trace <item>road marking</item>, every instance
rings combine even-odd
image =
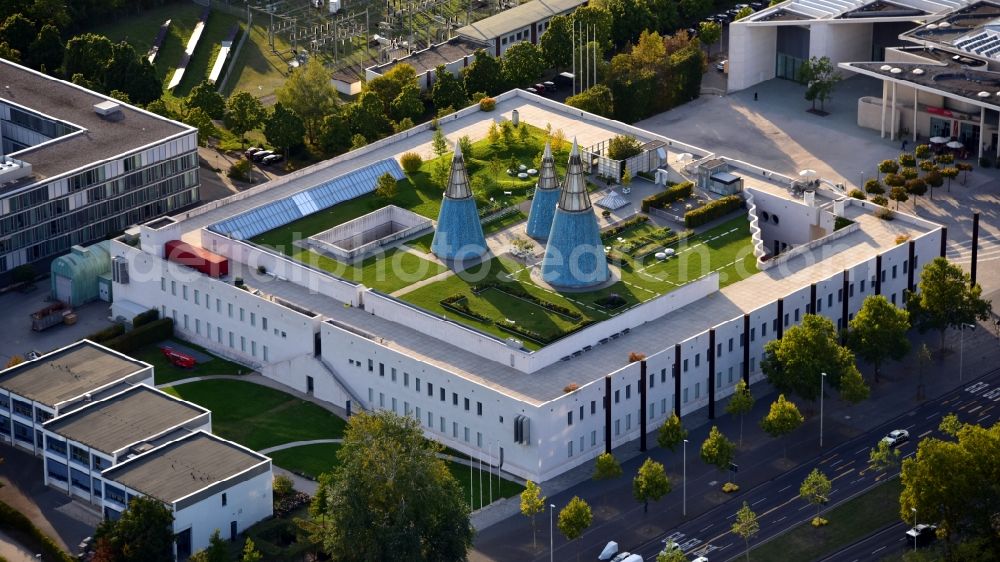
[[[808,504],[804,506],[800,508],[799,507],[799,511],[801,511],[810,507],[812,506]]]
[[[835,458],[836,458],[837,455],[835,454],[820,461],[819,464],[824,464]]]
[[[777,524],[786,519],[787,519],[787,516],[783,516],[775,521],[774,520],[774,524]]]
[[[926,417],[925,420],[929,420],[938,416],[940,414],[936,412]]]
[[[986,415],[981,417],[977,420],[977,424],[980,424],[985,420],[991,417],[991,415]]]
[[[980,405],[973,408],[968,411],[969,415],[970,414],[982,408],[982,405]]]
[[[872,550],[872,555],[874,555],[882,550],[883,550],[888,547],[887,546],[883,546],[879,548],[873,551]]]
[[[764,497],[757,501],[752,503],[751,506],[754,506],[766,500],[766,497]]]
[[[700,533],[704,532],[708,529],[712,527],[712,524],[710,524],[708,525],[699,531]]]
[[[779,494],[791,488],[791,485],[789,485],[785,487],[778,491]]]
[[[931,429],[923,433],[918,436],[918,439],[921,439],[934,431]]]
[[[860,449],[854,453],[855,455],[863,452],[870,449],[866,448],[868,447],[863,447],[865,448]]]
[[[838,460],[830,465],[831,469],[832,468],[839,464],[843,462],[843,459],[838,459]]]

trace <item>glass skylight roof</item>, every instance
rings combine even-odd
[[[344,201],[375,191],[378,178],[387,172],[399,181],[405,177],[403,170],[395,159],[389,158],[374,163],[298,193],[289,198],[273,201],[209,226],[210,230],[240,240],[248,239]]]

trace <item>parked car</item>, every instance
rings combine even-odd
[[[552,81],[546,81],[542,83],[548,91],[554,91],[557,89],[557,85]]]
[[[724,72],[726,70],[726,66],[728,62],[727,58],[726,60],[719,61],[715,66],[716,70],[720,72]]]
[[[754,2],[750,2],[750,7],[756,11],[758,11],[768,6],[768,3],[759,1],[752,1]]]
[[[284,156],[278,153],[274,153],[264,157],[261,162],[266,165],[276,164],[284,160]]]
[[[692,561],[695,562],[709,562],[708,558],[703,556],[699,556],[699,557]]]
[[[252,160],[256,162],[260,162],[267,156],[274,154],[274,151],[270,150],[262,150],[257,152],[252,155]]]
[[[690,39],[691,38],[696,38],[698,35],[698,29],[694,28],[690,28],[686,29],[686,31]]]
[[[542,83],[537,83],[533,86],[540,94],[548,91],[548,88]]]
[[[246,149],[244,153],[244,157],[250,158],[255,154],[263,150],[263,148],[259,147],[249,147],[251,148]]]
[[[525,91],[529,93],[535,94],[539,94],[539,92],[533,87],[527,87],[529,88],[525,88]]]
[[[728,24],[732,20],[732,16],[725,12],[714,15],[715,21],[724,24]]]
[[[932,524],[918,524],[905,533],[908,541],[916,546],[921,546],[926,545],[933,541],[936,537],[937,526]]]
[[[898,429],[892,431],[882,439],[882,442],[886,442],[890,448],[898,447],[909,440],[909,434],[907,430],[903,429]]]
[[[610,562],[622,562],[632,556],[632,554],[628,552],[621,552],[612,558]]]

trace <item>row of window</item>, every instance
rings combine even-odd
[[[224,333],[228,336],[226,340],[230,349],[236,349],[237,335],[232,331],[225,331],[216,325],[214,335],[212,330],[213,326],[211,322],[205,322],[203,330],[201,318],[194,318],[194,330],[197,335],[216,340],[217,343],[225,345],[224,340]],[[244,354],[248,354],[254,358],[258,358],[258,342],[243,335],[238,335],[239,351]],[[191,330],[191,324],[189,314],[182,314],[180,319],[176,309],[171,309],[171,316],[176,326],[180,326],[185,330]],[[265,344],[260,344],[260,358],[265,362],[269,362],[269,347]],[[161,317],[166,317],[166,307],[161,305]],[[286,337],[286,333],[281,331],[282,337]],[[247,344],[249,340],[249,352]],[[279,330],[275,329],[276,335]]]
[[[471,400],[467,397],[460,397],[458,393],[450,392],[452,406],[461,407],[466,411],[471,411]],[[438,399],[442,402],[447,402],[449,393],[443,386],[438,386]],[[395,367],[389,367],[390,379],[392,383],[398,383],[397,370]],[[408,372],[402,372],[402,383],[405,388],[410,388],[410,376]],[[433,383],[426,382],[426,395],[432,398],[435,396]],[[386,374],[386,368],[384,363],[378,362],[378,373],[380,377],[385,378]],[[422,387],[420,377],[414,377],[414,391],[420,393]],[[476,413],[479,417],[483,415],[483,406],[482,402],[476,401]],[[375,369],[375,365],[374,360],[368,358],[367,367],[368,371],[374,373]],[[359,367],[363,366],[361,361],[348,358],[349,364]]]
[[[211,311],[212,307],[212,297],[206,293],[203,300],[200,290],[194,288],[193,293],[194,304],[200,306],[204,300],[205,309]],[[240,322],[246,323],[247,313],[243,307],[238,307],[238,318]],[[189,300],[189,289],[187,285],[181,285],[181,292],[182,298],[185,302]],[[223,302],[220,298],[215,298],[215,310],[217,314],[222,314]],[[231,320],[234,318],[234,307],[233,303],[226,303],[226,312]],[[260,325],[262,331],[268,332],[268,318],[262,315]],[[249,314],[250,326],[257,327],[257,314],[251,311]],[[172,296],[177,296],[177,282],[174,280],[170,280],[170,291]],[[167,279],[161,276],[161,291],[166,293],[167,287]],[[287,338],[287,332],[278,330],[276,327],[273,332],[276,336],[280,334],[282,338]],[[211,331],[210,324],[208,330],[209,336]],[[176,317],[176,310],[174,314]]]
[[[435,428],[435,414],[431,411],[427,411],[426,420],[426,427],[448,437],[448,429],[451,428],[451,437],[455,439],[461,439],[465,442],[471,444],[471,429],[467,426],[460,426],[458,422],[452,421],[450,427],[444,415],[437,417],[438,424]],[[407,416],[411,416],[417,421],[423,424],[422,411],[419,406],[412,407],[408,401],[404,401],[400,410],[397,398],[391,396],[387,403],[385,394],[379,392],[377,407],[381,409],[390,409],[395,413]],[[374,388],[369,387],[368,392],[369,403],[376,408]],[[477,448],[482,448],[484,442],[482,433],[477,431],[475,443]]]

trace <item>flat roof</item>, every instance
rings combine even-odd
[[[172,136],[193,131],[192,127],[164,118],[65,81],[54,78],[0,58],[0,102],[6,102],[82,128],[82,131],[62,136],[55,140],[9,154],[32,165],[32,172],[37,180],[49,178],[92,164],[98,163],[164,140]],[[95,110],[94,105],[111,100],[120,105],[120,112],[109,118],[102,117]],[[33,184],[18,182],[17,188]]]
[[[586,4],[587,0],[533,0],[460,28],[455,32],[459,35],[482,41],[489,41],[529,26],[535,23],[566,12]]]
[[[109,454],[156,436],[208,413],[207,409],[187,402],[146,385],[136,385],[117,395],[92,404],[68,414],[57,417],[45,424],[45,429]]]
[[[370,67],[371,71],[383,75],[399,64],[407,64],[415,69],[417,76],[433,70],[440,65],[446,65],[460,60],[467,56],[472,55],[476,50],[485,48],[484,44],[462,37],[454,37],[443,43],[432,45],[428,48],[381,65]]]
[[[754,13],[740,21],[747,22],[788,21],[795,20],[866,19],[911,19],[924,17],[928,14],[944,13],[966,5],[969,0],[871,0],[787,0]]]
[[[839,67],[882,79],[910,85],[922,90],[948,95],[979,106],[995,110],[1000,109],[1000,73],[968,68],[957,62],[944,64],[928,60],[928,63],[884,62],[858,62],[840,63]],[[970,115],[967,119],[978,120],[979,115]],[[958,110],[952,110],[953,113],[964,113]]]
[[[984,59],[1000,60],[1000,31],[1000,4],[984,1],[978,1],[951,12],[938,19],[932,20],[902,34],[901,38]]]
[[[102,472],[103,477],[166,503],[171,504],[211,486],[226,481],[271,460],[268,457],[203,431],[198,431],[133,458]]]
[[[25,362],[0,372],[0,387],[15,394],[51,407],[78,397],[126,378],[148,367],[146,363],[135,360],[88,340],[83,340],[43,356],[39,360]]]

